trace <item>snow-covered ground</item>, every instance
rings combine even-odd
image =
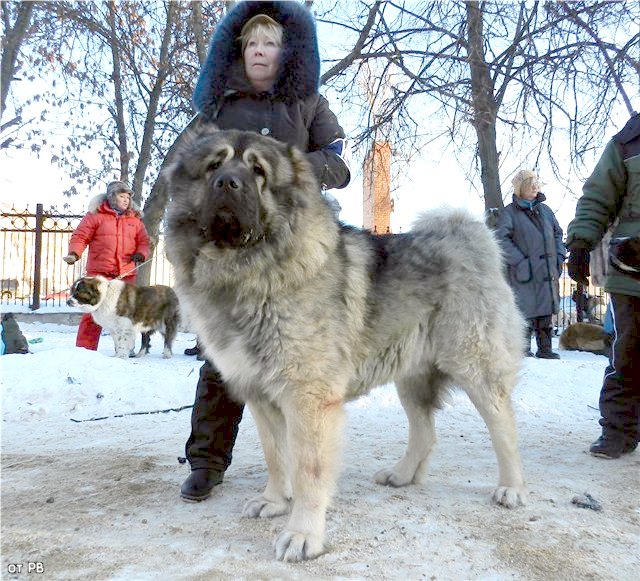
[[[394,489],[373,484],[372,473],[396,461],[406,444],[406,419],[391,385],[375,390],[370,396],[349,404],[342,472],[334,502],[328,513],[328,552],[316,560],[292,565],[274,561],[271,541],[286,519],[252,520],[239,518],[244,502],[259,493],[267,479],[256,429],[248,411],[242,423],[232,463],[224,482],[207,501],[191,505],[180,500],[178,492],[189,466],[179,463],[189,431],[190,410],[138,415],[192,404],[200,362],[181,353],[193,344],[193,334],[179,334],[173,360],[161,359],[161,337],[153,337],[151,354],[144,359],[115,360],[111,338],[103,336],[98,353],[74,348],[75,327],[30,323],[20,325],[28,339],[42,340],[30,345],[33,354],[1,356],[2,390],[2,579],[29,579],[28,570],[43,570],[38,579],[131,579],[431,579],[435,580],[574,579],[634,579],[640,573],[640,451],[611,462],[589,456],[588,446],[599,434],[597,404],[605,358],[587,353],[563,353],[560,361],[526,359],[514,400],[525,473],[530,492],[528,505],[513,511],[491,505],[488,498],[497,480],[497,466],[486,428],[465,395],[457,392],[437,417],[439,438],[425,485]],[[600,511],[581,508],[571,500],[587,493],[603,505]]]

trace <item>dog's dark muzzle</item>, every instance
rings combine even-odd
[[[219,173],[212,178],[210,186],[211,195],[200,217],[200,226],[201,236],[208,242],[212,242],[221,247],[240,247],[252,245],[263,238],[263,229],[260,223],[259,201],[257,188],[249,172],[238,170]]]

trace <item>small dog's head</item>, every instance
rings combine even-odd
[[[609,245],[610,257],[610,261],[614,268],[636,279],[640,279],[640,235],[634,237],[618,238],[612,239]]]
[[[70,290],[70,295],[67,301],[67,306],[75,307],[87,312],[95,311],[99,306],[105,296],[106,287],[108,284],[108,280],[100,276],[94,277],[83,277],[75,281]]]

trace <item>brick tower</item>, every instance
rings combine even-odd
[[[363,227],[374,233],[380,234],[391,233],[390,215],[393,210],[390,196],[391,180],[390,168],[391,162],[391,148],[388,141],[375,141],[374,142],[365,159],[363,169]]]

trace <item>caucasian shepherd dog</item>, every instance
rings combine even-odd
[[[164,339],[163,358],[172,358],[172,346],[178,330],[180,315],[178,298],[172,288],[163,285],[143,286],[135,286],[116,279],[110,280],[101,276],[83,277],[75,281],[72,286],[67,304],[91,314],[96,323],[105,328],[113,338],[116,358],[129,358],[135,346],[135,334],[141,332],[141,347],[135,357],[142,357],[149,352],[151,335],[156,331],[162,332]]]
[[[305,155],[290,146],[250,133],[200,128],[184,140],[166,174],[171,195],[167,218],[167,254],[175,269],[176,289],[208,357],[222,373],[231,395],[248,404],[258,428],[268,468],[268,482],[262,495],[245,504],[244,516],[271,517],[291,512],[287,526],[274,540],[276,558],[290,562],[313,558],[324,552],[325,515],[336,481],[345,402],[367,393],[374,387],[394,381],[409,422],[408,448],[394,466],[376,473],[376,482],[399,487],[420,481],[426,476],[428,456],[435,442],[434,412],[452,386],[463,388],[487,424],[499,462],[499,483],[492,496],[497,503],[511,508],[524,502],[526,496],[510,396],[516,383],[524,347],[524,324],[503,274],[499,246],[488,228],[459,209],[424,214],[410,233],[379,237],[336,222]]]

